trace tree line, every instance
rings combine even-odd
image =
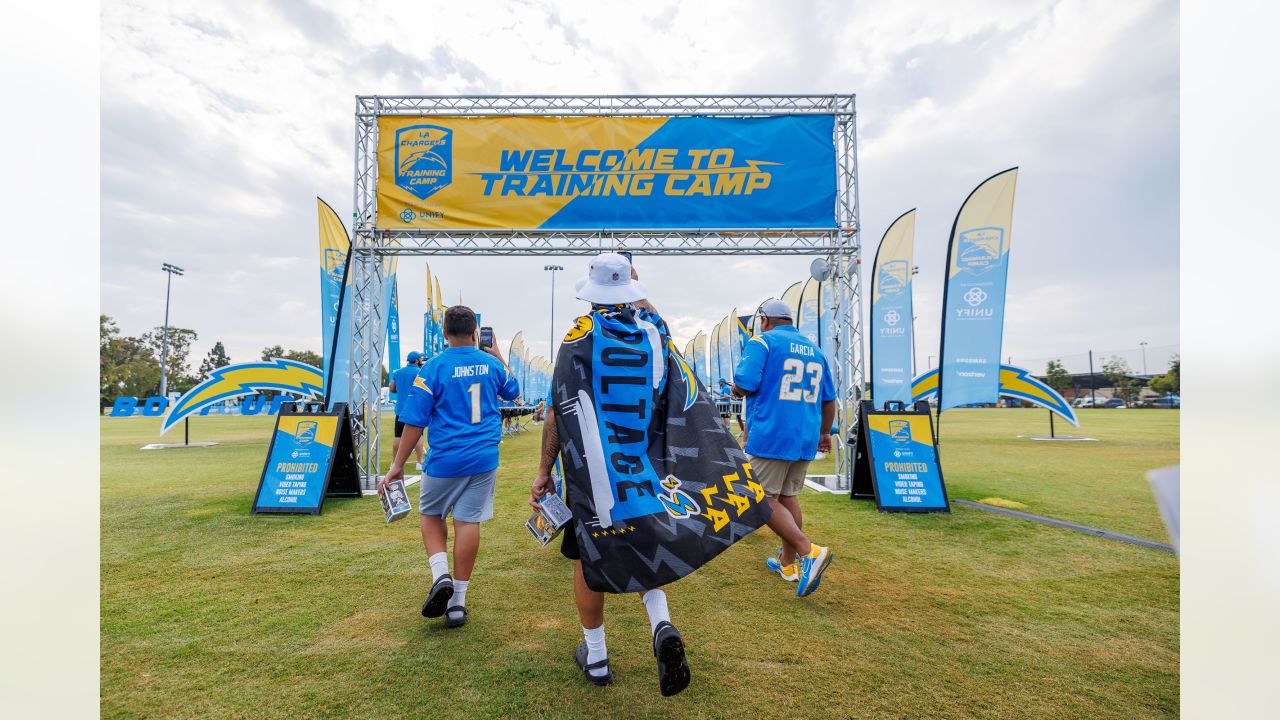
[[[1141,381],[1135,378],[1127,362],[1121,357],[1115,356],[1105,360],[1102,364],[1101,373],[1111,383],[1116,395],[1127,403],[1133,403],[1138,399],[1142,386]],[[1166,373],[1152,376],[1147,386],[1153,391],[1161,395],[1180,394],[1180,356],[1174,356]],[[1064,367],[1060,360],[1052,360],[1047,363],[1044,382],[1062,395],[1072,387],[1072,376]]]
[[[118,396],[146,397],[158,394],[160,383],[160,362],[164,333],[163,327],[156,327],[138,337],[123,335],[115,321],[107,315],[100,315],[100,404],[104,407],[111,405]],[[190,355],[199,333],[189,328],[170,327],[168,331],[167,386],[171,392],[184,393],[205,379],[208,373],[233,363],[221,341],[216,342],[193,372]],[[308,364],[318,368],[322,366],[321,354],[308,350],[284,350],[279,344],[262,349],[261,359],[285,358]]]

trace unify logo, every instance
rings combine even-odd
[[[971,287],[965,294],[963,298],[969,305],[975,307],[985,302],[988,297],[987,293],[979,287]]]
[[[451,184],[452,158],[452,130],[434,125],[415,125],[397,130],[395,140],[395,184],[415,196],[424,200]],[[401,215],[403,220],[410,222],[413,218],[405,218],[413,211],[407,208]]]
[[[886,324],[890,326],[896,326],[902,317],[894,310],[891,310],[886,312],[883,318]]]

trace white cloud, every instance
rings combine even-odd
[[[142,3],[108,3],[102,11],[102,304],[132,334],[158,324],[164,311],[160,262],[176,262],[190,271],[175,283],[173,321],[200,331],[199,351],[222,339],[235,359],[255,357],[264,344],[319,348],[314,196],[325,197],[345,219],[351,202],[353,96],[358,93],[539,93],[858,92],[863,240],[869,258],[886,224],[908,207],[918,207],[916,308],[921,360],[935,349],[946,235],[957,206],[976,182],[1005,166],[1021,165],[1005,344],[1007,355],[1046,356],[1095,344],[1121,347],[1177,341],[1177,6],[1166,2],[1092,2],[812,3],[540,2],[423,4],[312,3],[281,0],[273,3],[180,2],[159,11]],[[808,258],[641,258],[640,268],[678,338],[687,339],[737,306],[742,312],[807,275]],[[452,302],[460,291],[506,339],[522,328],[534,352],[545,352],[551,326],[546,258],[431,259]],[[569,257],[557,283],[555,324],[563,330],[582,305],[571,294],[586,261]],[[410,328],[424,294],[420,259],[403,259],[400,276],[404,327]]]

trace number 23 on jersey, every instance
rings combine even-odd
[[[824,372],[822,364],[816,361],[810,361],[806,362],[796,358],[787,358],[782,365],[783,373],[780,380],[779,393],[779,400],[811,403],[816,403]]]

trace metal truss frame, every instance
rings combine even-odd
[[[861,265],[855,97],[852,93],[823,95],[537,96],[356,96],[355,101],[354,198],[351,283],[354,315],[352,332],[350,394],[354,439],[363,488],[373,489],[380,474],[381,369],[383,357],[381,298],[385,272],[381,258],[388,256],[591,255],[623,245],[639,255],[801,255],[825,256],[834,270],[833,329],[836,340],[834,380],[841,399],[836,416],[842,441],[856,433],[857,407],[864,385]],[[436,117],[507,116],[695,116],[750,117],[806,114],[833,115],[837,167],[836,230],[819,230],[778,227],[746,229],[508,230],[392,229],[376,227],[378,118],[383,115]],[[837,442],[835,448],[838,472],[852,482],[854,445]]]

